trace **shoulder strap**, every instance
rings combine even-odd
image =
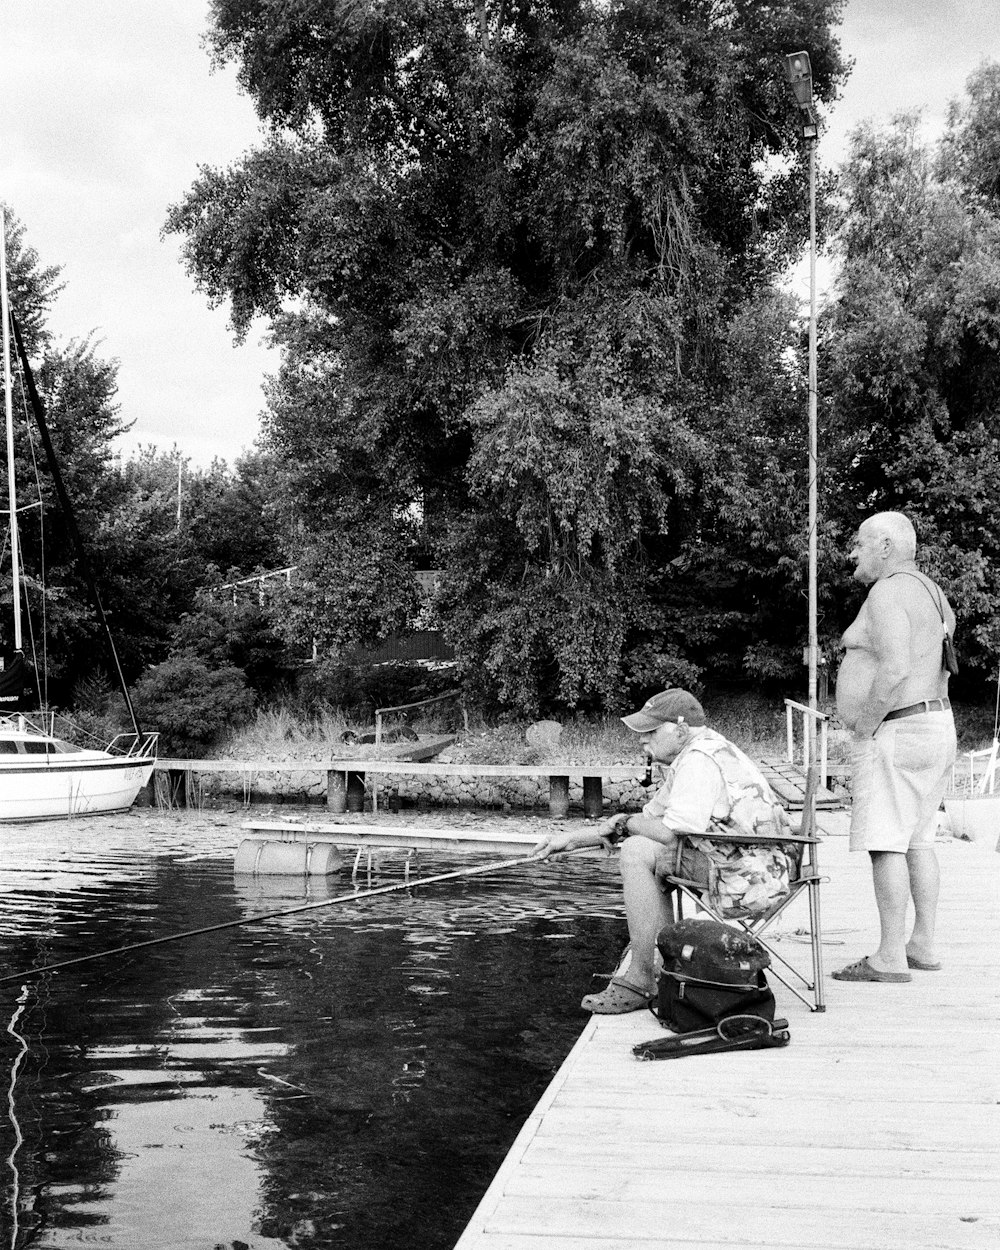
[[[919,575],[906,570],[900,570],[895,573],[889,575],[885,580],[889,580],[893,577],[900,575],[910,576],[922,586],[935,604],[943,624],[946,620],[943,608],[943,598],[939,587],[934,583],[932,583],[937,593],[937,597],[935,597],[926,581]]]
[[[735,1015],[721,1020],[717,1026],[687,1033],[658,1038],[633,1046],[633,1053],[638,1059],[655,1060],[671,1059],[692,1055],[743,1049],[759,1049],[786,1046],[790,1039],[787,1019],[776,1019],[772,1022],[753,1015]]]

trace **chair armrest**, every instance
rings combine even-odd
[[[815,836],[799,834],[791,832],[779,835],[755,834],[744,834],[713,829],[703,833],[679,832],[675,835],[679,838],[697,838],[717,842],[753,845],[779,845],[791,843],[818,845],[821,839]]]

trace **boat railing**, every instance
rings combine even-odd
[[[159,733],[154,732],[144,733],[120,733],[109,743],[106,749],[111,754],[140,758],[156,757],[157,753]]]
[[[21,732],[29,731],[45,735],[54,736],[54,713],[43,711],[36,711],[29,717],[22,713],[0,713],[0,728]]]

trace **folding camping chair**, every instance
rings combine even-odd
[[[662,883],[672,888],[669,897],[673,919],[683,918],[683,901],[686,897],[717,920],[730,924],[739,924],[766,948],[772,959],[771,970],[779,981],[813,1011],[824,1012],[819,885],[820,881],[817,860],[818,839],[815,829],[815,797],[817,781],[814,768],[810,768],[806,787],[801,826],[786,833],[772,835],[741,835],[721,831],[695,835],[676,834],[679,840],[677,864],[681,863],[681,853],[689,837],[724,843],[742,843],[758,846],[794,843],[802,846],[801,860],[790,882],[790,892],[761,914],[742,916],[721,915],[708,901],[705,883],[689,879],[675,872],[662,878]],[[793,965],[778,948],[777,934],[766,934],[776,920],[804,894],[808,905],[809,932],[811,957],[811,977]]]

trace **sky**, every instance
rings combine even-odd
[[[64,285],[48,325],[62,341],[95,333],[103,356],[118,359],[120,415],[134,426],[120,444],[123,456],[150,444],[206,467],[215,456],[232,463],[258,436],[264,376],[277,370],[277,354],[263,343],[266,325],[254,326],[243,345],[236,345],[225,307],[211,310],[180,262],[180,239],[160,236],[169,205],[183,198],[202,166],[230,166],[262,138],[250,100],[239,93],[233,69],[213,69],[202,39],[208,24],[209,0],[0,0],[4,75],[0,78],[0,196],[23,222],[43,265],[61,265]],[[949,101],[961,95],[967,78],[985,58],[1000,61],[1000,25],[996,0],[848,0],[840,33],[842,47],[856,62],[849,82],[829,115],[821,139],[821,162],[830,167],[844,158],[849,130],[865,119],[885,123],[897,112],[921,107],[928,138],[941,132]]]

